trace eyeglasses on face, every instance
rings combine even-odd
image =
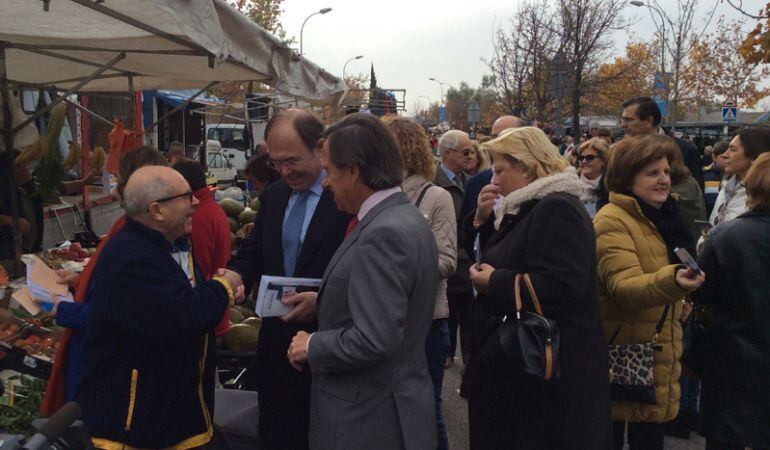
[[[171,196],[162,198],[155,201],[157,203],[162,203],[170,201],[179,198],[188,197],[188,201],[192,204],[194,194],[192,190],[187,190],[189,191],[183,192],[183,193]]]
[[[464,157],[469,157],[473,155],[474,151],[475,150],[469,149],[462,150],[454,149],[448,149],[448,151],[455,152],[460,154]]]
[[[291,157],[281,160],[276,160],[272,159],[268,160],[268,165],[269,165],[276,170],[280,170],[284,165],[288,168],[292,168],[296,166],[296,165],[305,158],[299,157]]]
[[[580,155],[576,157],[577,162],[583,164],[589,164],[593,162],[597,157],[596,155]]]

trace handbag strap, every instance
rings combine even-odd
[[[662,315],[656,326],[656,331],[654,336],[653,337],[652,341],[654,344],[657,340],[657,337],[659,333],[660,333],[662,329],[671,306],[670,304],[666,304]]]
[[[670,304],[666,304],[663,313],[656,326],[654,335],[651,342],[656,343],[658,335],[662,330],[664,324],[670,308]],[[614,342],[621,329],[622,325],[620,325],[615,331],[608,342],[608,345],[613,345]]]
[[[434,184],[429,182],[421,191],[414,204],[416,208],[420,208],[419,207],[422,202],[424,197],[427,192]]]
[[[522,305],[520,284],[522,279],[525,281],[526,285],[534,306],[537,313],[542,316],[543,314],[541,306],[536,294],[534,287],[528,274],[522,274],[518,273],[515,275],[514,296],[517,319],[520,318],[520,313],[522,309]]]

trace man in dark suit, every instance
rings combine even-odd
[[[318,298],[319,330],[311,335],[301,331],[293,338],[287,357],[301,371],[306,362],[312,372],[310,444],[312,449],[335,450],[364,449],[370,450],[435,449],[437,444],[432,382],[428,373],[424,343],[431,325],[438,279],[438,255],[434,238],[428,222],[400,189],[404,172],[402,160],[394,137],[375,115],[356,114],[348,116],[326,130],[323,151],[324,165],[328,173],[325,182],[333,192],[335,202],[341,210],[356,214],[350,233],[334,255],[324,275]]]
[[[350,216],[337,209],[334,204],[332,194],[321,186],[324,173],[318,153],[323,124],[311,114],[300,110],[290,110],[273,115],[266,128],[265,137],[269,150],[270,164],[278,170],[282,179],[270,185],[261,196],[261,207],[252,232],[227,266],[243,277],[245,286],[251,287],[263,275],[315,278],[321,278],[330,259],[342,241]],[[304,292],[283,300],[294,309],[282,318],[263,318],[257,354],[252,371],[256,375],[253,381],[259,393],[259,428],[260,450],[306,449],[309,420],[310,373],[295,371],[285,358],[291,337],[299,330],[313,332],[317,328],[315,294]]]
[[[638,136],[648,134],[667,134],[659,127],[662,117],[660,110],[657,104],[649,97],[636,97],[628,100],[622,103],[621,126],[627,136]],[[672,137],[676,142],[679,147],[682,154],[685,166],[690,170],[691,175],[697,180],[702,192],[704,189],[704,184],[703,173],[700,158],[694,145],[682,139]]]

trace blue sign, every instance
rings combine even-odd
[[[656,95],[651,98],[654,100],[658,107],[661,113],[661,117],[666,117],[667,113],[667,100],[657,95]]]
[[[438,109],[438,122],[441,123],[446,121],[446,111],[444,106],[440,106]]]
[[[722,118],[723,122],[733,122],[737,121],[737,107],[731,106],[726,106],[722,108]]]
[[[478,104],[473,100],[469,105],[467,109],[468,123],[478,123],[480,120],[480,108]]]

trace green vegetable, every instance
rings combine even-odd
[[[12,376],[9,380],[20,380],[21,386],[15,387],[15,395],[13,407],[0,406],[0,431],[12,434],[26,434],[32,431],[31,426],[31,422],[41,416],[39,410],[44,394],[46,382],[37,378],[25,376]]]

